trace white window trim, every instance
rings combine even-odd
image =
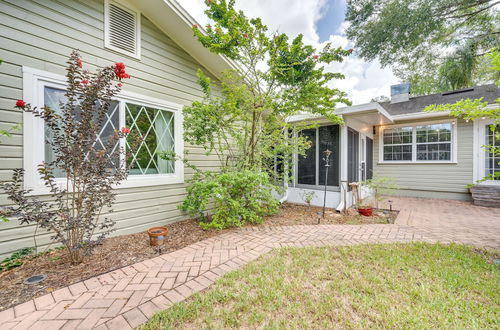
[[[430,121],[409,123],[405,124],[391,125],[381,126],[379,129],[379,159],[378,164],[456,164],[457,162],[458,145],[457,144],[457,119],[448,119],[446,120]],[[417,144],[416,139],[416,126],[428,125],[437,124],[443,124],[446,123],[452,123],[451,156],[451,160],[424,160],[424,161],[416,159],[416,148]],[[388,161],[383,159],[383,149],[384,145],[383,140],[383,134],[385,129],[399,128],[401,127],[412,127],[412,160],[404,161],[400,160],[392,161]]]
[[[473,122],[473,182],[474,184],[485,177],[485,171],[486,151],[482,146],[486,144],[486,137],[484,129],[485,126],[493,123],[493,119],[485,118],[487,119],[478,119]],[[496,180],[486,180],[480,184],[500,185],[500,181]]]
[[[104,47],[125,55],[135,58],[140,60],[141,56],[141,14],[139,10],[128,3],[122,0],[104,0]],[[120,48],[111,45],[109,38],[109,4],[112,3],[129,12],[135,15],[136,21],[135,33],[136,41],[136,48],[134,53],[128,52]]]
[[[44,144],[45,144],[43,119],[36,117],[31,113],[23,112],[23,166],[25,170],[24,185],[25,189],[32,189],[31,195],[49,194],[50,190],[44,186],[36,167],[44,160]],[[23,66],[23,101],[38,107],[43,107],[43,87],[50,86],[63,89],[67,87],[65,76]],[[175,151],[177,155],[184,155],[182,105],[134,93],[123,91],[115,97],[118,101],[132,102],[138,104],[162,109],[170,111],[174,114],[174,129]],[[127,179],[114,188],[126,188],[184,183],[184,164],[182,160],[175,160],[175,173],[169,174],[129,175]],[[125,127],[124,102],[120,102],[120,127]],[[65,187],[66,178],[57,178],[61,185]],[[122,146],[124,141],[120,141]]]

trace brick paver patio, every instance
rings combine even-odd
[[[0,312],[0,329],[83,329],[87,328],[106,329],[128,329],[141,325],[156,312],[184,299],[206,288],[221,276],[253,260],[272,249],[287,246],[309,246],[342,245],[373,242],[456,241],[497,248],[500,246],[500,210],[477,208],[466,203],[417,199],[395,199],[394,206],[403,208],[395,225],[331,225],[246,228],[196,243],[180,250],[132,265],[70,286]],[[456,225],[450,225],[447,221],[454,221]],[[487,229],[480,228],[483,221]]]

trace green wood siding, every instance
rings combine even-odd
[[[142,15],[141,20],[141,59],[138,60],[104,48],[104,2],[97,0],[0,0],[0,57],[4,62],[0,67],[0,129],[7,129],[22,121],[22,112],[13,108],[16,99],[23,99],[22,82],[22,65],[59,74],[65,75],[65,63],[72,49],[78,48],[81,52],[85,67],[90,70],[117,62],[124,62],[133,78],[126,81],[124,88],[128,91],[184,105],[201,98],[202,93],[197,84],[196,70],[202,66]],[[185,195],[185,183],[161,186],[120,189],[114,212],[109,216],[117,221],[115,235],[142,231],[152,226],[174,222],[185,218],[177,208]],[[33,245],[33,226],[20,226],[16,220],[8,223],[0,223],[0,259],[18,249]],[[22,167],[23,148],[22,141],[22,132],[18,131],[10,138],[0,137],[0,180],[7,180],[11,177],[12,169]],[[211,169],[217,166],[216,156],[205,156],[200,148],[185,145],[194,164],[202,168]],[[41,232],[37,238],[38,245],[43,246],[49,242],[48,235]],[[5,195],[0,193],[0,206],[9,204]],[[185,181],[192,176],[192,170],[185,168]]]

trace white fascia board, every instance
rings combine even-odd
[[[392,118],[396,121],[410,120],[419,119],[432,118],[441,117],[445,117],[450,116],[450,112],[449,111],[445,111],[443,112],[420,112],[404,114],[397,115],[393,115]],[[500,105],[496,103],[491,103],[486,106],[487,109],[493,109],[500,108]]]
[[[412,120],[417,119],[433,118],[438,117],[444,117],[449,116],[449,112],[419,112],[417,113],[412,113],[397,115],[393,115],[392,117],[394,121]]]
[[[363,104],[358,105],[339,108],[334,110],[334,114],[341,116],[347,116],[350,114],[358,114],[364,112],[376,111],[388,119],[391,123],[394,122],[393,118],[379,103],[375,102]],[[298,114],[300,115],[295,115],[288,118],[286,122],[296,122],[308,120],[320,120],[326,117],[312,114]]]

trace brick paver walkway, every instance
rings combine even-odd
[[[338,225],[292,226],[260,228],[247,228],[202,241],[177,251],[135,264],[70,286],[0,312],[0,329],[83,329],[87,328],[106,329],[128,329],[141,325],[156,312],[188,297],[194,293],[203,290],[224,274],[241,266],[274,248],[288,246],[308,246],[341,245],[374,242],[407,242],[419,240],[434,242],[440,240],[441,230],[434,220],[428,223],[413,210],[403,209],[396,225]],[[426,200],[397,199],[394,206],[409,207],[420,207],[426,205]],[[500,215],[497,210],[491,214],[481,208],[479,215],[489,216],[493,214],[495,220]],[[446,242],[456,236],[445,236]],[[493,243],[498,244],[498,239],[494,238]],[[439,230],[433,232],[433,225]],[[498,229],[493,235],[499,235]],[[474,239],[474,243],[480,242]]]
[[[391,198],[394,200],[393,205],[395,209],[401,210],[396,222],[397,225],[410,226],[414,228],[418,232],[426,237],[435,239],[441,242],[455,242],[483,247],[491,249],[500,250],[500,209],[480,207],[467,202],[452,200],[446,200],[415,198]]]

